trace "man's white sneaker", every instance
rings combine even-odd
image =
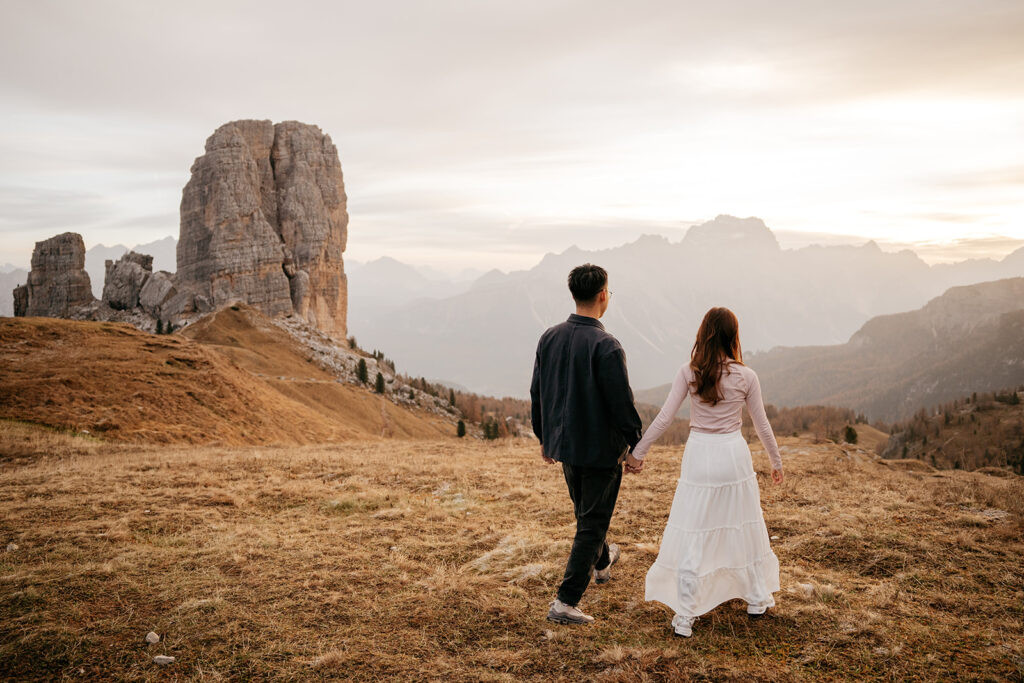
[[[680,615],[675,615],[672,620],[672,625],[675,635],[683,637],[690,637],[692,634],[692,624],[696,621],[696,617],[688,617]]]
[[[596,584],[603,584],[611,581],[611,567],[616,563],[620,556],[620,547],[616,544],[609,544],[609,553],[610,561],[608,566],[601,570],[593,569],[593,579]]]
[[[593,622],[594,618],[584,613],[575,606],[568,605],[557,599],[551,603],[549,611],[547,615],[547,619],[554,622],[565,624],[587,624]]]

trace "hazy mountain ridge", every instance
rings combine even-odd
[[[86,251],[85,271],[89,274],[93,293],[96,298],[101,298],[105,279],[105,260],[117,260],[130,250],[138,253],[153,256],[153,268],[154,272],[162,270],[172,273],[176,271],[176,249],[177,241],[172,235],[164,238],[129,248],[121,244],[106,246],[102,244],[96,245]]]
[[[823,403],[851,408],[867,415],[871,419],[903,419],[921,408],[977,391],[987,391],[1024,382],[1024,278],[1015,278],[953,288],[916,311],[876,317],[864,324],[845,345],[785,348],[749,355],[745,361],[758,372],[768,402],[781,406]]]
[[[348,305],[349,330],[359,330],[372,320],[388,311],[421,299],[439,299],[455,296],[469,289],[473,284],[473,280],[459,280],[445,279],[439,274],[429,277],[419,269],[389,257],[382,257],[366,263],[346,263],[346,271],[350,295]]]
[[[679,243],[659,236],[646,236],[620,247],[590,252],[573,247],[560,254],[548,254],[531,270],[502,273],[494,270],[478,279],[468,291],[443,299],[419,302],[366,315],[350,328],[365,346],[387,348],[407,372],[442,377],[491,395],[526,395],[536,341],[543,329],[564,319],[574,309],[564,281],[571,268],[589,260],[609,269],[613,303],[602,322],[625,346],[633,387],[655,386],[670,380],[689,353],[700,318],[710,306],[727,305],[739,315],[744,349],[749,352],[777,347],[844,343],[871,317],[914,309],[953,286],[1024,274],[1024,248],[999,261],[979,260],[931,267],[909,250],[887,254],[872,241],[860,246],[812,246],[784,251],[761,219],[723,216],[691,229]]]
[[[14,302],[12,294],[13,289],[26,283],[29,271],[25,269],[12,267],[10,269],[0,272],[0,303],[0,316],[7,317],[13,316],[14,308]]]

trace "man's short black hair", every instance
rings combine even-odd
[[[587,263],[576,267],[570,273],[568,277],[568,285],[574,300],[578,303],[589,303],[595,300],[598,294],[608,284],[608,275],[606,270],[599,266]]]

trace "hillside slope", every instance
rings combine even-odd
[[[125,324],[34,318],[0,319],[0,417],[83,431],[125,441],[248,444],[299,444],[397,435],[412,438],[437,438],[453,431],[436,416],[406,409],[356,386],[338,383],[335,378],[301,356],[300,350],[285,333],[251,324],[240,311],[207,318],[191,335],[150,335]]]
[[[974,470],[981,468],[1007,468],[1024,475],[1024,402],[1021,395],[1024,390],[1022,386],[1007,391],[972,395],[939,406],[934,410],[922,410],[911,419],[892,425],[893,433],[882,453],[885,458],[914,458],[939,467]]]
[[[864,414],[871,420],[893,421],[908,418],[920,409],[976,392],[984,392],[1024,383],[1024,278],[1013,278],[950,289],[918,310],[872,318],[843,345],[782,347],[766,352],[745,355],[745,361],[758,373],[766,402],[780,407],[819,404],[839,406]],[[665,385],[636,393],[648,402],[660,402],[668,393],[670,385]]]
[[[39,450],[52,455],[0,470],[0,541],[18,546],[3,555],[0,582],[0,675],[14,679],[466,681],[860,681],[1019,680],[1024,673],[1022,479],[958,471],[936,472],[922,463],[886,463],[861,450],[782,437],[787,479],[781,487],[768,484],[766,456],[754,446],[764,514],[782,570],[777,605],[763,620],[748,620],[742,601],[730,601],[699,620],[689,641],[672,637],[666,607],[644,602],[643,577],[654,560],[676,486],[682,449],[654,448],[642,475],[625,477],[609,536],[624,551],[609,584],[588,588],[583,607],[598,620],[587,627],[558,626],[543,620],[564,568],[575,524],[560,470],[540,463],[534,444],[468,441],[355,443],[284,448],[127,447],[107,444],[85,457],[68,455],[84,448],[63,435],[53,435]],[[177,657],[168,668],[153,664],[154,654]],[[163,637],[155,646],[142,642],[150,629]]]

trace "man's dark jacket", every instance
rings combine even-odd
[[[558,461],[580,467],[613,467],[627,449],[631,449],[640,441],[642,424],[635,407],[626,369],[625,354],[619,342],[594,318],[572,314],[567,321],[547,329],[538,343],[531,387],[533,430],[543,446],[545,455]]]

